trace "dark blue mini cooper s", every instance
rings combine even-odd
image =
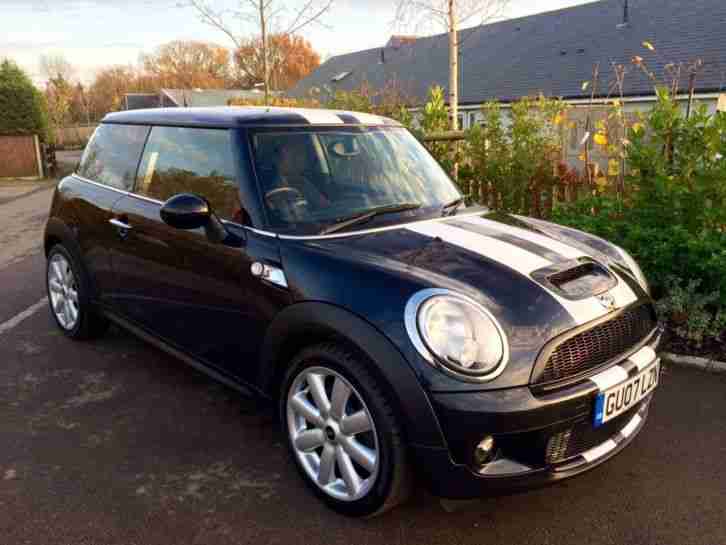
[[[276,403],[291,456],[310,489],[336,511],[353,516],[373,516],[405,500],[415,475],[439,496],[462,498],[504,493],[557,481],[592,469],[624,449],[642,429],[659,375],[658,343],[661,337],[645,278],[635,261],[619,247],[584,233],[542,221],[471,206],[423,146],[407,130],[389,119],[352,112],[266,108],[181,109],[132,111],[107,115],[87,146],[77,171],[58,184],[45,234],[48,291],[52,313],[62,333],[75,340],[99,336],[112,321],[234,388]]]

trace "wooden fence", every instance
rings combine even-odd
[[[0,178],[41,178],[43,173],[39,140],[37,136],[33,135],[26,135],[6,136],[2,135],[0,138]]]

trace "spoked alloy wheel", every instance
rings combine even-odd
[[[374,421],[364,399],[352,384],[336,371],[322,366],[304,368],[289,387],[286,403],[287,426],[293,451],[306,474],[325,494],[339,501],[352,502],[364,497],[374,486],[379,474],[380,450]]]
[[[80,310],[78,283],[71,266],[65,256],[60,253],[55,253],[49,260],[47,273],[48,277],[48,286],[51,308],[59,325],[66,331],[70,331],[75,328],[79,320]]]

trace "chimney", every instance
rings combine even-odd
[[[616,26],[619,29],[627,28],[629,25],[629,0],[623,0],[623,19],[621,23]]]
[[[628,0],[624,0],[623,10],[623,24],[628,26],[629,22],[629,4]]]

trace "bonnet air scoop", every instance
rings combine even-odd
[[[614,276],[606,267],[595,261],[587,258],[583,258],[559,264],[532,272],[532,277],[537,281],[562,296],[570,299],[577,300],[599,295],[608,291],[617,285],[617,280]]]

